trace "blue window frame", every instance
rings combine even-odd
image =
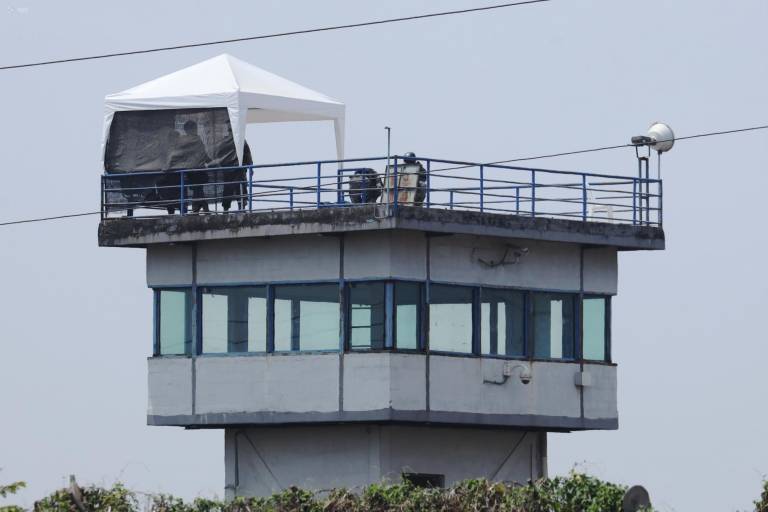
[[[592,361],[610,361],[610,297],[588,295],[583,298],[581,311],[582,341],[582,359]]]
[[[531,295],[532,299],[531,326],[534,358],[572,360],[576,358],[575,347],[576,332],[575,323],[576,316],[575,311],[578,296],[574,294],[533,292]]]
[[[192,288],[165,288],[163,289],[155,289],[155,308],[156,314],[155,355],[191,355],[193,350],[192,303]]]
[[[341,345],[351,351],[372,350],[424,351],[428,341],[431,352],[474,356],[610,362],[610,296],[585,295],[581,301],[576,293],[529,291],[506,288],[429,283],[429,304],[424,282],[396,281],[347,281],[341,294],[338,282],[199,287],[198,308],[193,308],[193,292],[191,287],[167,287],[155,289],[155,355],[174,355],[316,351],[337,351]]]
[[[267,312],[267,286],[242,286],[240,287],[201,287],[201,320],[202,354],[226,353],[267,352]]]
[[[483,287],[480,292],[480,354],[485,355],[515,357],[526,357],[526,293],[520,290],[510,289],[489,288]]]

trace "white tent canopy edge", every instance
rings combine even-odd
[[[215,108],[227,107],[239,162],[242,163],[246,127],[248,123],[311,121],[333,121],[336,143],[337,159],[344,160],[345,114],[345,104],[227,54],[223,54],[118,93],[107,95],[105,99],[105,113],[101,155],[103,169],[107,139],[115,112],[170,109]]]

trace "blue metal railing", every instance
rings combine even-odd
[[[476,211],[482,213],[570,219],[583,221],[662,226],[662,183],[658,179],[480,163],[419,157],[412,160],[396,155],[386,173],[386,157],[268,164],[228,168],[214,168],[156,172],[109,173],[102,176],[102,218],[118,216],[157,216],[164,212],[176,215],[195,213],[224,213],[228,210],[256,212],[364,206],[374,198],[387,215],[404,206]],[[354,202],[362,196],[365,202]]]

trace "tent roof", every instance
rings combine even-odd
[[[106,110],[104,132],[105,143],[114,113],[118,111],[227,107],[239,158],[242,162],[245,125],[250,122],[273,122],[333,120],[335,129],[338,158],[343,159],[345,112],[345,105],[337,100],[257,67],[227,54],[223,54],[118,93],[108,95],[105,99]]]
[[[186,106],[191,98],[207,97],[215,102],[216,98],[232,93],[247,95],[269,96],[330,105],[343,108],[343,103],[227,54],[223,54],[114,94],[106,96],[107,104],[119,105],[145,101],[150,102],[166,100],[170,104],[174,98],[183,99]],[[164,108],[175,108],[175,105],[169,105]],[[157,107],[165,106],[157,103]]]

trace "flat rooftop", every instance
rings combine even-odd
[[[662,183],[657,179],[443,160],[409,155],[336,161],[297,162],[224,168],[111,173],[101,176],[102,194],[99,240],[100,246],[130,247],[220,239],[385,230],[411,230],[441,234],[464,234],[609,246],[624,250],[664,250]]]
[[[490,236],[518,239],[576,243],[588,245],[616,247],[620,250],[662,250],[666,246],[663,229],[656,226],[637,225],[524,216],[408,206],[400,206],[387,217],[380,217],[381,205],[362,205],[354,208],[332,207],[318,209],[270,212],[241,212],[222,214],[174,215],[159,217],[124,217],[103,219],[99,226],[98,238],[100,247],[145,247],[150,245],[224,239],[316,234],[328,235],[348,232],[394,230],[408,230],[442,234],[462,234]]]

